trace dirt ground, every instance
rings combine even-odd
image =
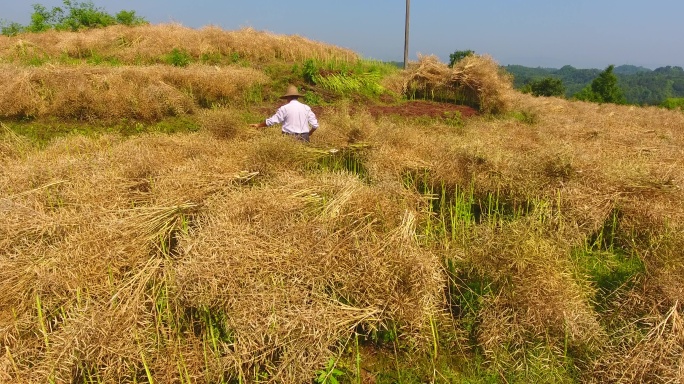
[[[375,117],[391,115],[406,117],[445,117],[452,116],[454,112],[459,112],[463,118],[471,117],[477,114],[477,110],[471,107],[460,105],[420,100],[413,100],[397,105],[372,105],[367,107],[370,113]]]

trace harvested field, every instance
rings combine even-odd
[[[254,101],[240,92],[253,86],[269,89],[275,80],[258,69],[194,64],[185,69],[166,65],[109,67],[47,66],[28,68],[8,63],[0,80],[28,101],[13,105],[6,93],[0,100],[0,206],[0,382],[193,382],[310,382],[333,371],[340,382],[679,382],[683,381],[684,224],[684,113],[660,109],[579,102],[517,94],[488,57],[476,57],[451,70],[429,58],[397,76],[393,84],[476,102],[480,110],[427,101],[359,104],[346,100],[316,107],[321,125],[308,146],[281,135],[277,128],[256,130],[248,125],[262,118],[277,105],[266,96]],[[66,134],[40,146],[11,129],[28,117],[84,120],[54,105],[73,91],[94,92],[92,122],[135,117],[135,111],[116,107],[127,76],[137,79],[129,95],[144,94],[151,85],[172,85],[200,128],[196,133],[123,135],[101,131]],[[110,29],[92,34],[26,36],[56,43],[80,37],[98,42],[103,34],[159,32]],[[234,101],[206,106],[196,99],[201,93]],[[156,95],[162,104],[176,100],[173,93]],[[8,113],[19,104],[32,113]],[[219,71],[226,82],[215,82],[211,71]],[[295,76],[288,62],[281,76]],[[267,48],[254,58],[274,56]]]
[[[479,114],[474,108],[461,105],[455,105],[451,103],[444,103],[429,101],[412,100],[398,105],[376,105],[368,107],[368,112],[373,116],[377,117],[388,116],[415,117],[427,117],[438,118],[451,117],[457,114],[465,118],[471,117]]]

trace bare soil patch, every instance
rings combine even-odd
[[[373,105],[366,107],[374,117],[395,115],[405,117],[442,117],[453,116],[454,113],[459,112],[464,119],[478,114],[477,110],[468,106],[421,100],[414,100],[395,105]]]

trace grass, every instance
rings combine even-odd
[[[178,67],[186,67],[191,64],[192,58],[189,53],[184,50],[177,48],[175,48],[164,58],[164,62],[170,65]]]
[[[619,226],[621,213],[615,209],[608,217],[604,225],[597,232],[587,239],[586,244],[573,252],[573,259],[580,273],[589,276],[590,281],[595,285],[596,293],[593,299],[599,311],[604,311],[612,305],[615,297],[633,288],[644,275],[646,271],[644,262],[638,255],[621,245],[625,243]]]
[[[595,285],[598,290],[594,299],[599,307],[604,307],[611,303],[611,297],[619,293],[619,291],[628,291],[638,282],[638,278],[643,276],[645,269],[643,262],[637,257],[626,255],[620,251],[581,251],[575,256],[576,262],[580,265],[580,269],[585,273],[589,275],[591,280]]]
[[[101,123],[97,125],[76,121],[65,121],[51,118],[43,119],[28,119],[16,121],[7,120],[3,123],[16,134],[39,147],[44,148],[55,139],[72,135],[85,136],[92,136],[100,134],[119,134],[126,136],[154,133],[172,134],[194,132],[200,130],[197,121],[186,117],[171,117],[155,123],[151,123],[131,121],[124,121],[109,123]]]
[[[363,156],[363,151],[367,149],[365,144],[353,144],[340,149],[332,149],[328,151],[321,151],[316,167],[326,172],[347,172],[356,175],[362,179],[367,179],[369,175],[364,163]]]
[[[533,125],[537,123],[539,121],[539,117],[533,112],[529,111],[512,111],[511,114],[513,118],[521,122],[529,125]]]
[[[301,68],[301,76],[305,81],[333,94],[339,97],[360,97],[376,99],[387,91],[379,82],[390,73],[396,72],[395,68],[391,65],[373,61],[362,60],[352,63],[345,61],[321,61],[310,59],[304,62]],[[298,71],[299,67],[295,67],[293,71]]]

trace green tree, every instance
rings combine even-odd
[[[18,23],[14,22],[9,22],[3,21],[0,25],[0,34],[7,36],[15,36],[20,33],[24,32],[25,28],[25,27]]]
[[[118,24],[127,25],[131,26],[136,25],[146,24],[148,22],[142,17],[137,16],[135,11],[131,10],[129,11],[123,10],[116,14],[115,18],[116,18]]]
[[[668,98],[684,98],[684,68],[676,66],[663,67],[652,70],[641,67],[623,65],[615,67],[613,72],[618,80],[618,86],[623,92],[627,103],[639,105],[658,105]],[[592,99],[591,86],[592,81],[598,77],[602,70],[598,69],[577,69],[570,66],[565,66],[560,69],[538,67],[534,68],[517,65],[509,65],[504,67],[508,72],[514,75],[514,87],[521,90],[525,89],[530,92],[529,86],[531,82],[540,80],[546,77],[551,77],[561,79],[566,89],[565,96],[569,98],[574,97],[586,100]]]
[[[613,73],[614,65],[610,65],[593,80],[591,84],[578,93],[575,97],[576,99],[581,100],[602,103],[626,104],[626,100],[623,91],[618,85],[618,81],[617,76]]]
[[[563,97],[566,90],[562,80],[560,79],[549,77],[541,79],[532,81],[522,88],[522,93],[530,93],[536,96],[540,96],[551,97],[549,96]]]
[[[471,50],[466,50],[462,51],[455,51],[454,53],[450,54],[450,58],[449,67],[452,67],[458,62],[466,57],[473,55],[475,52]]]
[[[62,12],[61,8],[55,7],[49,12],[46,7],[40,4],[34,4],[33,7],[34,11],[31,15],[31,21],[26,30],[33,32],[41,32],[46,31],[52,28],[54,24],[55,20]]]
[[[63,7],[54,7],[49,10],[44,6],[40,4],[34,4],[30,24],[24,27],[17,23],[2,23],[2,33],[6,35],[13,35],[24,31],[31,32],[43,32],[51,29],[77,31],[83,29],[104,27],[116,24],[133,25],[144,24],[148,22],[143,18],[136,15],[135,11],[121,11],[114,16],[108,13],[102,8],[95,6],[91,0],[81,2],[69,0],[63,0]]]
[[[55,28],[59,30],[67,30],[76,31],[82,29],[102,27],[113,25],[117,23],[116,19],[101,8],[96,8],[92,1],[82,2],[74,2],[70,0],[62,0],[66,10],[66,15],[61,17],[56,23]]]

